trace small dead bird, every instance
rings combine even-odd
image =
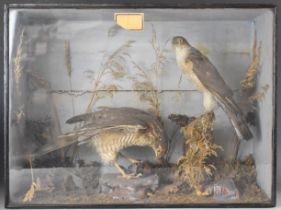
[[[65,122],[69,124],[76,123],[83,123],[82,127],[78,129],[60,136],[58,138],[55,144],[46,145],[38,151],[35,155],[43,155],[76,143],[81,144],[88,143],[94,147],[101,158],[104,164],[108,164],[113,163],[115,166],[125,178],[131,178],[137,176],[134,174],[128,174],[118,162],[117,159],[119,155],[125,156],[119,152],[120,150],[132,146],[148,146],[152,148],[155,154],[156,159],[163,160],[163,158],[166,153],[166,143],[163,125],[155,115],[146,112],[138,109],[126,107],[117,108],[103,107],[98,111],[79,115],[73,117]],[[128,157],[124,157],[134,164],[138,163],[139,161]]]

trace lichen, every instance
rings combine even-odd
[[[177,167],[178,165],[177,173],[180,178],[185,182],[196,190],[197,194],[201,194],[201,186],[204,182],[208,176],[212,176],[216,168],[214,164],[210,161],[209,161],[211,157],[215,157],[219,154],[217,152],[222,149],[222,147],[214,143],[213,125],[214,117],[214,112],[204,114],[197,118],[187,125],[181,128],[181,133],[183,134],[185,142],[184,153],[182,157],[177,161]]]

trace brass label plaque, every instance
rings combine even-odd
[[[115,13],[114,15],[114,19],[117,24],[123,28],[127,30],[141,30],[143,29],[144,13]]]

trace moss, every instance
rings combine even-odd
[[[213,143],[214,141],[213,125],[214,117],[214,113],[210,112],[202,115],[191,122],[187,125],[181,128],[181,132],[184,136],[185,142],[184,154],[177,162],[178,170],[177,168],[177,173],[179,177],[196,190],[197,194],[202,194],[201,190],[201,186],[210,175],[211,177],[216,169],[214,164],[210,160],[211,157],[217,156],[217,151],[222,149],[222,147]]]

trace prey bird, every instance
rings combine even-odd
[[[126,107],[115,108],[103,107],[97,111],[90,113],[83,114],[75,116],[66,121],[67,124],[78,123],[82,125],[80,128],[66,134],[59,136],[56,142],[42,147],[36,154],[38,156],[43,155],[76,143],[81,144],[88,143],[94,147],[101,158],[103,164],[114,164],[115,166],[120,172],[124,178],[131,178],[137,176],[134,174],[127,173],[123,167],[118,162],[118,156],[121,155],[134,164],[139,162],[137,160],[127,157],[120,152],[123,149],[132,146],[146,146],[151,147],[155,154],[156,159],[160,160],[164,160],[163,158],[166,153],[166,143],[163,126],[159,119],[154,115],[138,109]]]
[[[228,116],[236,132],[237,136],[241,139],[248,140],[252,138],[252,134],[247,124],[243,113],[239,107],[236,103],[233,98],[233,93],[215,67],[206,56],[203,55],[200,51],[195,48],[191,46],[185,38],[180,36],[177,36],[172,38],[172,46],[175,51],[177,63],[180,68],[183,72],[193,83],[199,91],[203,93],[203,104],[206,112],[213,111],[217,104],[221,107]]]

